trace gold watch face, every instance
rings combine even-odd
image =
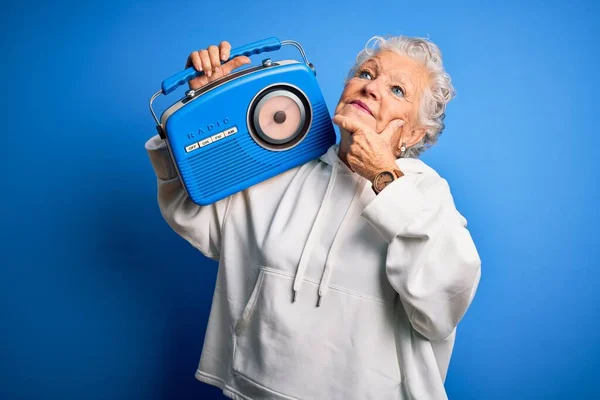
[[[394,176],[391,172],[387,171],[384,171],[379,174],[375,179],[375,186],[378,191],[382,190],[385,187],[394,180]]]

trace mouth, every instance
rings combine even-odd
[[[373,113],[372,112],[367,105],[359,100],[354,100],[356,101],[352,101],[350,104],[364,112],[368,113],[369,114],[374,117]]]

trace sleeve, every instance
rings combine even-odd
[[[430,340],[442,340],[451,335],[471,304],[480,279],[481,260],[470,233],[466,228],[468,222],[456,209],[446,180],[438,176],[429,176],[424,179],[415,175],[406,175],[392,183],[377,195],[375,199],[367,205],[361,214],[387,241],[386,274],[391,284],[398,293],[413,328]]]
[[[218,260],[220,256],[221,244],[221,231],[227,213],[230,197],[218,201],[208,206],[200,206],[192,202],[188,196],[180,180],[165,143],[159,136],[155,135],[144,144],[157,178],[158,203],[162,216],[168,224],[175,232],[208,257],[214,260]]]

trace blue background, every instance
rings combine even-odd
[[[0,399],[222,399],[221,391],[194,380],[194,373],[200,356],[217,267],[171,231],[159,214],[154,175],[142,145],[155,132],[147,101],[164,79],[181,70],[190,52],[227,39],[234,47],[271,36],[300,41],[314,64],[330,111],[335,107],[346,72],[364,43],[375,34],[427,35],[441,47],[459,96],[448,106],[447,127],[437,145],[422,157],[449,180],[459,210],[465,215],[483,262],[483,277],[475,300],[461,324],[446,384],[450,399],[599,399],[599,268],[597,168],[599,87],[598,6],[591,1],[472,2],[330,1],[117,1],[98,2],[21,2],[3,6],[0,28],[2,92],[2,248],[0,290]],[[160,112],[181,96],[182,89],[155,103]],[[297,57],[294,48],[273,55],[274,59]],[[261,55],[251,58],[256,66]]]

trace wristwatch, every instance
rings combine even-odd
[[[381,172],[374,178],[372,187],[375,194],[379,194],[385,187],[395,180],[405,175],[398,169],[393,169],[392,171],[386,170]]]

